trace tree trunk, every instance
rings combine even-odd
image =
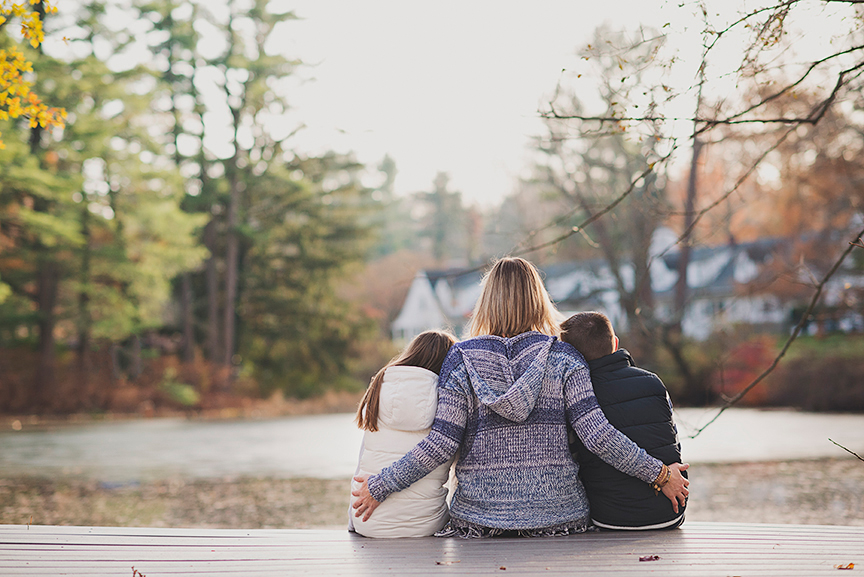
[[[210,252],[210,256],[206,263],[206,287],[208,308],[207,325],[207,347],[208,357],[211,362],[219,362],[220,358],[219,335],[219,283],[216,258],[216,221],[214,216],[206,226],[204,232],[205,244]]]
[[[675,326],[670,326],[663,329],[662,336],[664,348],[670,353],[675,366],[678,370],[684,383],[684,388],[676,395],[679,399],[683,397],[688,404],[700,405],[708,401],[707,383],[703,381],[702,376],[694,372],[693,368],[683,352],[685,343],[680,331]]]
[[[658,221],[647,210],[633,210],[632,215],[632,238],[641,239],[645,242],[633,242],[631,249],[632,253],[631,260],[634,270],[634,282],[633,295],[635,307],[632,314],[629,337],[636,341],[633,346],[639,351],[639,362],[652,364],[655,360],[657,343],[655,331],[656,324],[655,313],[655,297],[651,280],[650,261],[651,238]],[[645,182],[636,198],[640,198],[651,193],[655,178],[653,174],[645,177]],[[642,208],[648,205],[642,200]]]
[[[687,271],[689,266],[691,251],[691,244],[690,240],[692,231],[688,231],[696,218],[694,213],[697,193],[697,184],[698,164],[703,144],[694,135],[690,170],[685,207],[684,226],[683,230],[686,234],[680,250],[677,270],[678,276],[675,287],[673,326],[680,332],[688,297]]]
[[[77,357],[77,369],[79,390],[83,397],[90,370],[89,359],[89,352],[91,344],[92,318],[90,307],[91,257],[91,249],[90,212],[84,203],[81,212],[81,226],[83,241],[80,277],[79,275],[80,291],[78,297],[78,345],[76,353]]]
[[[59,279],[59,265],[52,260],[46,258],[41,264],[38,275],[38,328],[39,332],[38,351],[38,364],[35,377],[34,399],[38,405],[48,404],[51,400],[51,396],[54,387],[55,345],[53,333],[56,319],[55,312]],[[38,125],[30,129],[29,140],[30,153],[37,157],[41,147],[42,127]],[[33,5],[33,10],[37,13],[40,20],[44,22],[45,16],[44,3],[40,0]],[[37,48],[38,53],[42,53],[41,43]]]
[[[132,338],[132,345],[130,373],[130,377],[135,381],[142,373],[142,345],[140,336],[136,334]]]
[[[112,380],[116,383],[123,375],[120,356],[121,352],[120,346],[116,343],[112,342],[110,346],[111,370],[111,374]]]
[[[181,279],[182,287],[181,304],[183,320],[183,362],[188,364],[194,362],[195,350],[194,321],[193,300],[193,295],[191,277],[190,272],[183,272]]]
[[[38,326],[39,331],[38,350],[38,362],[35,381],[34,398],[37,404],[42,405],[50,402],[54,386],[55,352],[54,328],[56,320],[55,315],[59,277],[59,264],[46,259],[41,265],[38,278],[38,311],[39,315]]]
[[[227,211],[226,259],[225,282],[225,302],[223,324],[223,365],[232,366],[235,346],[235,323],[239,257],[239,241],[237,232],[239,203],[241,190],[239,161],[241,156],[238,138],[241,119],[242,107],[235,107],[231,109],[233,120],[233,139],[234,153],[227,168],[229,180],[229,199]]]
[[[225,302],[223,324],[223,343],[224,347],[222,361],[226,366],[231,366],[234,353],[235,321],[235,305],[237,290],[239,251],[236,227],[239,198],[239,188],[235,169],[231,182],[231,193],[228,207],[227,222],[226,255],[225,288]]]

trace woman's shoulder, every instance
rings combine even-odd
[[[481,348],[496,348],[504,346],[511,346],[521,343],[534,343],[539,342],[558,341],[557,337],[552,336],[536,331],[530,331],[511,337],[503,337],[496,335],[480,335],[466,339],[455,344],[452,348],[458,348],[463,350]]]
[[[581,352],[571,345],[557,338],[551,347],[550,354],[555,362],[569,368],[589,368],[588,364]]]

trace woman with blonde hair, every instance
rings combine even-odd
[[[594,396],[587,364],[579,351],[557,339],[559,316],[535,268],[522,258],[503,258],[487,273],[471,324],[471,338],[450,348],[439,377],[437,410],[431,432],[405,456],[376,475],[355,477],[355,516],[368,519],[383,500],[429,473],[459,452],[456,468],[457,486],[451,502],[450,524],[438,534],[474,537],[505,535],[562,535],[583,532],[590,527],[588,501],[578,475],[579,468],[569,455],[567,426],[569,422],[587,448],[618,469],[645,482],[668,498],[674,511],[686,501],[688,481],[679,473],[688,465],[666,465],[652,457],[608,423]]]

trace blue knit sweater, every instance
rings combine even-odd
[[[367,481],[371,495],[379,501],[420,479],[460,451],[456,467],[458,484],[451,503],[451,517],[487,527],[506,529],[536,529],[589,519],[588,501],[578,475],[578,467],[568,451],[567,426],[568,421],[587,448],[623,472],[650,483],[659,475],[662,465],[608,423],[595,398],[586,361],[571,345],[535,331],[508,338],[481,336],[453,345],[439,375],[437,413],[430,434],[405,456]]]

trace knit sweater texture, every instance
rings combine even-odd
[[[460,452],[456,466],[457,485],[451,504],[451,517],[481,526],[506,529],[531,529],[589,520],[588,501],[578,475],[579,470],[568,449],[567,427],[568,421],[587,448],[623,472],[649,483],[658,476],[663,465],[610,425],[595,398],[586,361],[575,348],[552,337],[533,331],[510,338],[483,335],[453,345],[439,375],[437,412],[429,435],[398,461],[367,480],[370,493],[378,502],[409,486]]]

